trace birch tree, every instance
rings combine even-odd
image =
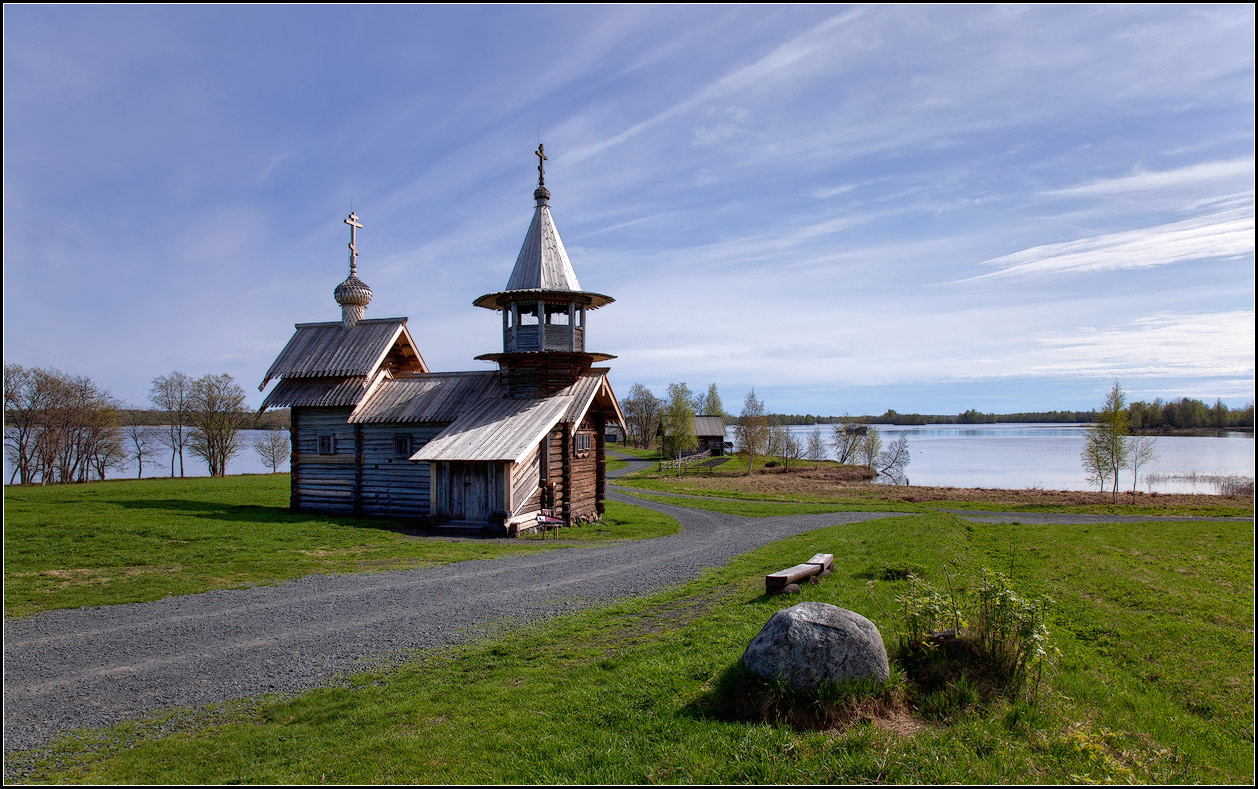
[[[764,402],[756,398],[754,386],[746,395],[742,411],[735,427],[736,454],[747,463],[749,475],[757,458],[766,453],[769,429],[764,409]]]
[[[1112,501],[1116,502],[1121,469],[1129,464],[1129,447],[1127,439],[1129,424],[1125,395],[1116,380],[1111,390],[1107,393],[1104,405],[1086,434],[1084,447],[1081,453],[1081,462],[1090,480],[1101,482],[1102,492],[1107,482],[1112,482]]]

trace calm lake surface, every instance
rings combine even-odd
[[[1090,490],[1096,487],[1087,481],[1079,459],[1087,426],[1078,424],[1036,424],[1008,423],[985,425],[876,426],[882,435],[884,447],[902,435],[907,436],[912,459],[905,471],[911,485],[1021,489]],[[1156,458],[1140,470],[1139,490],[1165,493],[1218,493],[1216,484],[1202,477],[1241,476],[1254,478],[1254,441],[1251,434],[1238,432],[1216,437],[1158,437],[1155,444]],[[827,445],[833,427],[829,425],[789,427],[795,436],[805,442],[813,430],[819,428]],[[1132,482],[1129,470],[1120,475],[1120,489],[1130,490]],[[829,459],[836,459],[830,447]],[[732,442],[732,429],[726,432]]]
[[[1087,482],[1079,461],[1086,425],[1010,424],[986,425],[878,426],[885,446],[903,434],[908,438],[912,459],[905,472],[911,484],[929,486],[1087,490],[1095,488]],[[1166,493],[1218,493],[1217,485],[1207,477],[1242,476],[1253,479],[1255,471],[1254,440],[1248,433],[1232,433],[1219,437],[1157,437],[1155,460],[1142,469],[1138,490]],[[246,430],[242,432],[241,452],[227,463],[228,474],[258,474],[270,472],[253,449],[253,441],[268,431]],[[144,478],[170,476],[170,451],[162,448],[144,460]],[[209,476],[204,462],[185,451],[185,476]],[[106,475],[111,479],[137,477],[134,463],[124,470],[112,470]],[[804,442],[814,428],[810,426],[790,426],[790,430]],[[832,426],[819,425],[832,460],[834,456],[828,444]],[[1120,479],[1120,488],[1131,490],[1131,472],[1125,471]],[[7,483],[11,470],[6,458],[4,479]],[[278,471],[288,472],[287,458]],[[726,437],[733,440],[731,428]]]

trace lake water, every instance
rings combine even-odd
[[[903,426],[877,425],[885,447],[903,434],[908,440],[912,460],[905,471],[911,485],[1020,489],[1091,490],[1097,487],[1087,481],[1079,459],[1088,426],[1077,424],[1008,424]],[[1254,441],[1251,434],[1238,432],[1216,437],[1157,436],[1155,446],[1157,457],[1141,469],[1138,490],[1165,493],[1218,493],[1217,485],[1204,477],[1254,476]],[[836,458],[828,444],[832,425],[790,426],[790,431],[804,443],[814,429],[821,429],[831,460]],[[1131,490],[1130,471],[1125,470],[1120,477],[1120,489]],[[729,429],[726,438],[732,441],[733,429]]]
[[[270,465],[264,464],[253,447],[255,439],[266,436],[269,431],[257,430],[241,430],[241,451],[227,462],[227,474],[259,474],[271,472]],[[143,478],[171,477],[171,450],[154,442],[155,446],[151,454],[146,453],[143,465]],[[201,477],[210,476],[207,464],[201,459],[185,449],[183,465],[185,477]],[[109,469],[106,473],[107,479],[135,479],[137,475],[136,463],[132,462],[122,469]],[[10,476],[13,472],[6,453],[4,465],[4,482],[8,483]],[[289,471],[289,464],[287,456],[277,469],[280,473]],[[175,476],[179,475],[178,461],[176,459]]]
[[[878,426],[885,446],[903,434],[907,436],[912,459],[905,471],[911,484],[929,486],[1089,490],[1095,487],[1087,482],[1079,461],[1086,425],[996,424],[986,425]],[[1218,493],[1217,485],[1207,477],[1241,476],[1254,478],[1254,439],[1247,433],[1233,433],[1219,437],[1157,437],[1155,446],[1157,457],[1142,470],[1138,490],[1166,493]],[[265,436],[267,431],[242,430],[241,452],[227,463],[228,474],[255,474],[271,472],[253,448],[253,440]],[[162,447],[144,462],[144,478],[170,476],[170,451]],[[209,476],[205,462],[185,451],[185,476]],[[108,479],[137,477],[134,463],[126,469],[108,471]],[[790,431],[805,442],[814,427],[790,426]],[[832,425],[819,425],[831,459],[835,459],[828,443]],[[1119,487],[1131,490],[1130,471],[1123,471]],[[11,470],[6,458],[4,479],[7,483]],[[278,471],[289,471],[287,458]],[[732,429],[726,432],[732,442]]]

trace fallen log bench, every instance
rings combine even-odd
[[[819,578],[831,574],[833,567],[833,554],[815,554],[806,562],[765,576],[766,595],[789,592],[798,592],[800,583],[806,581],[810,583],[817,583]]]

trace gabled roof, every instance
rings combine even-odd
[[[414,461],[518,461],[535,449],[542,438],[559,423],[571,404],[571,397],[557,396],[541,399],[514,399],[506,398],[482,401],[468,410],[410,458]]]
[[[573,384],[550,397],[535,399],[510,399],[496,393],[468,406],[451,424],[410,458],[416,461],[519,461],[537,446],[538,442],[560,422],[579,422],[597,396],[604,392],[606,370],[592,370]]]
[[[726,432],[726,428],[723,416],[703,415],[696,415],[694,418],[694,428],[696,436],[725,436]]]
[[[702,437],[725,436],[726,430],[723,416],[695,415],[692,419],[695,436]],[[672,431],[661,426],[660,430],[664,436],[672,436]]]
[[[399,345],[417,358],[421,369],[426,372],[427,367],[406,326],[406,318],[362,319],[349,329],[339,322],[297,324],[295,333],[269,369],[259,387],[260,392],[273,377],[287,378],[369,376],[378,368],[390,351]]]
[[[381,381],[350,417],[350,423],[383,423],[450,422],[456,420],[461,413],[482,400],[503,398],[499,374],[496,370],[471,372],[437,373]]]

